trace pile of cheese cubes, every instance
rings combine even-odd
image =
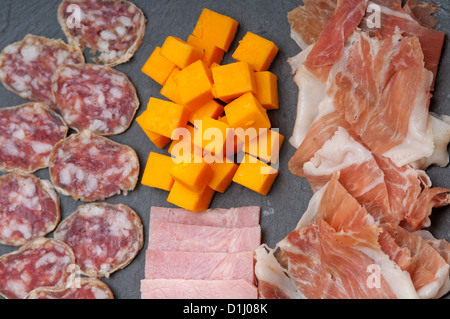
[[[150,152],[141,184],[169,191],[168,202],[191,211],[202,211],[208,209],[215,192],[224,193],[233,181],[263,195],[267,195],[279,171],[274,168],[284,137],[272,128],[267,111],[279,109],[277,76],[268,70],[278,52],[277,46],[271,41],[248,31],[231,57],[237,62],[221,65],[223,59],[236,35],[239,24],[235,19],[204,8],[192,33],[186,41],[172,36],[167,37],[162,46],[156,48],[141,70],[162,86],[160,94],[168,100],[151,97],[146,109],[136,120],[153,143],[163,150],[168,144],[170,156]],[[205,134],[210,127],[222,132],[220,141],[214,140],[219,137]],[[254,129],[256,136],[248,135],[248,129]],[[182,127],[187,134],[175,134]],[[205,154],[212,155],[214,160],[206,159]],[[185,145],[190,152],[183,152]]]

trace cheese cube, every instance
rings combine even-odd
[[[145,120],[146,114],[144,114],[148,111],[144,111],[144,113],[137,117],[136,121],[144,132],[145,132],[148,137],[158,148],[163,149],[171,142],[171,139],[169,138],[156,133],[152,132],[145,127]]]
[[[194,192],[179,182],[175,181],[167,199],[168,202],[185,209],[189,210],[193,212],[199,212],[204,211],[208,209],[215,193],[216,192],[209,187],[206,187],[202,193],[198,193]]]
[[[252,93],[247,93],[225,106],[224,110],[229,124],[233,128],[241,128],[245,130],[249,128],[254,128],[257,130],[261,128],[271,128],[271,123],[266,111],[257,100]]]
[[[179,96],[184,105],[190,109],[194,110],[213,98],[212,89],[212,77],[210,69],[206,67],[202,61],[198,60],[180,71],[176,77]]]
[[[283,142],[285,137],[274,130],[268,130],[264,129],[262,133],[256,138],[246,142],[243,147],[243,151],[248,154],[252,155],[260,159],[274,164],[278,162],[279,154]]]
[[[208,118],[218,119],[224,112],[224,107],[219,103],[213,99],[210,100],[191,113],[189,120],[190,123],[194,124],[195,119],[196,120],[200,120],[204,117],[210,117]]]
[[[265,109],[270,110],[278,110],[279,108],[278,81],[278,79],[276,75],[268,71],[261,72],[256,72],[255,75],[256,84],[257,88],[256,93],[256,97],[260,103]]]
[[[235,60],[240,61],[245,61],[249,63],[252,67],[254,71],[267,71],[275,58],[279,50],[277,46],[273,42],[251,32],[247,32],[232,56]]]
[[[190,115],[189,111],[181,105],[151,97],[147,106],[146,115],[143,120],[145,127],[151,131],[169,138],[172,138],[172,134],[175,129],[181,127],[185,127],[187,124],[189,115]]]
[[[175,77],[179,74],[180,70],[181,69],[175,68],[169,76],[164,85],[160,91],[160,94],[167,98],[171,101],[177,104],[183,105],[183,103],[179,95],[177,82],[175,81]]]
[[[197,129],[194,136],[194,144],[195,146],[203,149],[204,151],[205,158],[210,162],[214,161],[214,157],[223,158],[224,152],[226,149],[227,141],[232,140],[234,136],[232,131],[229,125],[221,121],[206,117],[201,120],[195,121],[194,125],[195,125]]]
[[[161,52],[161,47],[156,47],[152,54],[144,65],[141,70],[143,73],[147,75],[161,85],[164,85],[167,79],[171,73],[177,66],[159,53]]]
[[[173,63],[181,69],[186,67],[196,61],[201,59],[203,56],[203,51],[193,46],[178,38],[172,36],[168,36],[161,48],[160,53],[161,55]]]
[[[210,164],[213,171],[213,176],[208,186],[217,192],[224,193],[232,183],[232,180],[239,166],[233,162],[229,161],[224,161],[222,162],[215,162]]]
[[[256,85],[256,81],[254,76],[254,72],[251,67],[247,62],[237,62],[229,64],[215,67],[211,70],[213,75],[215,93],[215,97],[227,103],[239,97],[248,92],[256,93],[257,89]]]
[[[197,37],[201,39],[205,40],[211,43],[226,52],[228,52],[230,46],[236,34],[239,24],[237,21],[229,17],[205,8],[202,12],[199,18],[194,30],[192,34]]]
[[[174,163],[171,157],[152,152],[151,152],[148,158],[146,166],[143,175],[141,183],[147,186],[164,190],[169,191],[171,190],[174,182],[174,180],[170,173],[171,168],[173,167]]]
[[[237,171],[233,178],[233,182],[237,183],[241,185],[265,196],[268,194],[279,172],[273,168],[266,164],[247,154],[245,154],[243,162],[241,162]]]
[[[205,53],[202,59],[209,68],[213,63],[220,64],[224,57],[225,51],[219,48],[206,40],[197,37],[193,35],[190,35],[187,41],[187,43],[200,49]]]
[[[175,165],[171,168],[170,173],[175,180],[180,183],[185,187],[196,193],[202,193],[208,185],[213,175],[213,172],[209,164],[200,158],[196,158],[199,160],[193,160],[180,163]]]

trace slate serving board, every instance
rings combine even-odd
[[[240,24],[236,37],[223,63],[233,62],[231,55],[246,32],[251,31],[275,42],[280,49],[279,53],[270,70],[279,77],[280,110],[269,112],[271,123],[287,138],[280,153],[280,173],[267,198],[233,183],[225,194],[216,194],[211,205],[212,208],[228,208],[239,206],[257,205],[261,207],[262,241],[272,247],[295,227],[302,214],[306,209],[312,193],[306,180],[293,176],[289,171],[286,165],[296,150],[287,141],[291,135],[295,121],[298,89],[292,80],[291,69],[286,60],[299,53],[300,49],[290,37],[290,29],[286,16],[288,12],[301,4],[299,0],[183,0],[133,0],[147,17],[147,30],[143,44],[132,60],[125,64],[117,66],[116,69],[125,73],[136,86],[141,103],[137,116],[143,112],[150,97],[164,98],[159,94],[161,86],[139,71],[155,47],[162,45],[165,39],[170,35],[186,39],[193,30],[203,8],[208,8],[236,19]],[[66,40],[55,17],[60,0],[0,0],[0,51],[8,44],[22,40],[27,33]],[[112,204],[122,203],[127,204],[139,214],[144,225],[146,241],[144,247],[136,258],[128,267],[113,274],[103,281],[110,286],[117,299],[140,299],[140,280],[144,278],[145,254],[147,243],[150,206],[175,207],[166,201],[168,193],[137,184],[137,188],[127,196],[116,196],[105,201]],[[438,75],[436,88],[432,101],[431,110],[437,113],[450,115],[450,51],[449,42],[446,41]],[[135,121],[124,134],[110,137],[115,141],[132,146],[137,152],[143,172],[150,151],[167,154],[167,150],[159,150],[151,143]],[[449,215],[450,207],[433,210],[431,231],[438,237],[449,240],[450,219]],[[440,22],[436,28],[450,34],[450,3],[446,0],[433,0],[442,7],[436,16]],[[450,187],[450,168],[440,168],[432,167],[428,172],[435,186]],[[0,107],[20,105],[26,102],[0,85]],[[67,217],[84,203],[75,201],[71,198],[60,195],[62,218]],[[18,248],[0,245],[0,255],[11,252]],[[45,179],[49,179],[48,169],[37,171],[36,176]]]

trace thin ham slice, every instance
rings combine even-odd
[[[223,252],[228,253],[253,250],[259,246],[261,241],[261,230],[260,226],[255,227],[233,228],[214,227],[161,222],[155,222],[151,224],[149,243],[149,247],[159,250],[179,251],[200,252]]]
[[[260,217],[260,207],[251,206],[249,207],[243,207],[227,209],[217,208],[208,210],[204,212],[199,212],[195,213],[184,209],[178,208],[151,207],[150,215],[150,224],[157,221],[161,221],[173,223],[197,225],[231,228],[250,227],[254,227],[259,225]]]
[[[146,252],[145,279],[169,279],[204,280],[229,280],[244,279],[254,284],[254,279],[253,260],[254,252],[250,251],[234,253],[205,253],[177,251],[165,251],[150,249]]]
[[[141,281],[141,293],[142,299],[258,299],[257,288],[245,280],[193,280],[171,279],[147,279]]]

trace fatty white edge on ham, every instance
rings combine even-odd
[[[277,260],[274,254],[274,250],[270,249],[267,245],[262,245],[255,250],[255,257],[256,261],[255,266],[255,274],[259,281],[264,281],[269,283],[277,287],[283,287],[283,292],[288,296],[293,299],[307,299],[296,287],[293,281],[286,275],[285,271]],[[259,296],[263,298],[266,296]]]
[[[318,150],[310,160],[304,164],[303,169],[307,175],[316,176],[332,175],[335,171],[339,171],[354,164],[360,164],[369,161],[372,157],[372,153],[351,137],[346,130],[339,126],[338,129],[330,140],[326,141],[322,148]]]

